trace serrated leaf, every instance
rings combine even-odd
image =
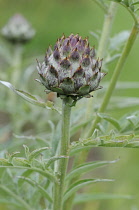
[[[107,200],[112,199],[132,199],[135,197],[128,195],[113,194],[111,193],[95,193],[89,194],[81,193],[83,194],[79,194],[75,197],[74,202],[76,204],[83,203],[95,200],[105,200],[109,199]]]
[[[70,196],[81,188],[88,185],[93,184],[91,183],[105,182],[114,181],[110,179],[86,179],[78,181],[71,185],[67,191],[65,192],[64,197],[64,201],[68,199]]]
[[[109,122],[116,128],[118,129],[116,130],[120,130],[121,128],[121,127],[118,121],[112,117],[103,113],[98,113],[97,115],[102,119],[104,119]]]
[[[12,161],[13,165],[16,166],[25,166],[30,167],[30,165],[27,159],[23,158],[20,158],[14,157]]]
[[[14,157],[19,154],[21,153],[19,152],[13,152],[13,153],[9,155],[9,161],[11,164],[13,157]]]
[[[36,187],[39,191],[48,201],[52,203],[52,199],[42,186],[35,181],[30,179],[31,178],[27,178],[22,176],[18,176],[18,178],[23,180],[24,181],[25,181],[30,184],[33,188]]]
[[[29,154],[29,161],[33,161],[31,160],[40,154],[40,153],[48,149],[50,149],[50,147],[42,147],[44,148],[40,148],[33,151]]]
[[[0,165],[5,166],[12,166],[12,163],[9,162],[9,160],[2,158],[0,158]]]
[[[110,135],[104,136],[100,136],[96,138],[92,138],[85,139],[75,142],[72,143],[70,149],[70,156],[77,154],[79,152],[83,151],[87,149],[90,149],[94,147],[114,147],[135,148],[139,148],[139,136],[132,134],[128,135],[121,135],[113,137]]]
[[[115,161],[96,161],[87,163],[80,165],[72,170],[67,174],[66,179],[68,181],[73,178],[80,175],[90,171],[96,168],[107,165],[113,163],[117,162],[117,160],[113,160]]]
[[[35,159],[33,158],[32,162],[31,163],[32,166],[38,168],[43,169],[41,170],[45,170],[45,166],[44,161],[39,161],[41,160]]]
[[[20,96],[25,100],[32,104],[45,108],[54,110],[60,113],[61,115],[61,112],[53,106],[53,103],[49,101],[47,103],[39,101],[35,96],[31,95],[31,94],[21,90],[15,89],[11,83],[4,81],[0,81],[0,83],[4,85],[10,89],[18,95]]]

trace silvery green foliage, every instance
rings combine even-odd
[[[38,72],[40,76],[41,80],[40,82],[51,92],[57,92],[59,96],[63,95],[70,96],[74,99],[78,99],[84,96],[90,97],[89,93],[99,88],[99,84],[101,80],[106,74],[101,72],[102,60],[95,59],[95,52],[94,48],[91,48],[88,42],[87,38],[83,39],[78,34],[76,35],[71,34],[69,37],[62,36],[62,37],[58,39],[53,50],[49,47],[46,53],[44,62],[42,64],[38,63]]]
[[[17,14],[10,18],[10,19],[6,25],[2,28],[1,33],[4,38],[13,43],[25,43],[27,42],[34,37],[35,33],[35,31],[30,24],[22,15],[18,14]]]

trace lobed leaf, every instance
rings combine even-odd
[[[32,159],[39,155],[40,153],[48,149],[50,149],[50,147],[42,147],[44,148],[40,148],[35,150],[30,153],[28,159],[29,157],[29,162],[33,160]]]
[[[139,136],[137,135],[132,134],[128,135],[122,135],[116,136],[114,137],[110,135],[104,136],[100,136],[96,138],[92,138],[85,139],[75,142],[74,141],[72,145],[71,143],[70,152],[70,156],[77,154],[77,153],[86,149],[90,149],[94,147],[116,147],[133,148],[139,148]]]
[[[11,164],[8,159],[0,158],[0,167],[1,165],[4,166],[12,166],[12,162]]]
[[[25,166],[30,167],[29,161],[28,160],[24,158],[22,158],[18,157],[20,158],[14,157],[12,160],[13,165],[16,166]]]

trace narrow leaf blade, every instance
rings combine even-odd
[[[27,182],[28,183],[33,187],[36,187],[39,191],[48,201],[52,203],[52,199],[42,186],[38,184],[38,183],[34,181],[29,178],[27,178],[22,176],[18,176],[18,178],[22,180]]]
[[[122,195],[118,194],[104,193],[96,193],[88,194],[82,193],[84,194],[79,194],[75,197],[74,202],[76,204],[83,203],[95,200],[102,200],[117,199],[133,199],[134,197],[130,195]]]
[[[53,106],[53,103],[49,101],[47,103],[39,101],[35,96],[31,95],[31,94],[21,90],[19,90],[15,88],[14,87],[11,83],[5,81],[1,81],[0,79],[0,83],[4,85],[10,89],[15,93],[20,96],[25,100],[32,104],[45,108],[54,110],[60,113],[61,115],[61,112]]]
[[[101,182],[105,182],[114,181],[110,179],[86,179],[78,181],[71,185],[67,191],[65,192],[64,197],[64,201],[68,199],[70,196],[81,188],[88,185],[95,183]]]
[[[80,175],[81,174],[83,174],[92,170],[99,167],[107,165],[113,163],[117,162],[117,160],[113,160],[115,161],[96,161],[87,163],[80,165],[79,166],[75,168],[70,172],[69,173],[66,177],[67,182],[68,181],[73,178]]]
[[[100,118],[105,120],[109,122],[118,130],[122,129],[121,128],[121,127],[118,121],[112,117],[103,113],[98,113],[98,115]]]

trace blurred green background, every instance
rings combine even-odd
[[[26,45],[24,56],[26,58],[34,55],[34,64],[36,61],[35,59],[40,55],[44,55],[46,49],[50,43],[53,47],[55,42],[63,33],[66,35],[70,35],[70,33],[78,33],[84,37],[88,36],[91,45],[97,48],[98,44],[96,39],[90,34],[90,31],[96,32],[97,31],[101,31],[103,23],[104,17],[103,11],[91,0],[19,0],[0,0],[0,29],[4,26],[10,17],[17,13],[21,13],[32,25],[36,32],[36,36],[30,43]],[[90,158],[93,159],[112,160],[120,158],[119,162],[109,166],[103,170],[104,169],[98,170],[94,176],[98,177],[115,179],[115,182],[95,185],[87,189],[91,192],[108,192],[110,193],[135,195],[135,199],[131,200],[103,200],[90,202],[83,207],[87,210],[139,210],[139,149],[98,148],[94,148],[90,153]],[[124,81],[139,81],[139,39],[137,39],[128,59],[120,76],[119,80]],[[112,36],[118,33],[122,30],[131,30],[133,23],[132,17],[129,14],[123,7],[119,6],[112,28]],[[126,90],[120,92],[120,95],[132,97],[139,97],[139,92],[136,90]],[[110,112],[113,116],[120,117],[129,110],[119,110]],[[109,66],[109,73],[105,80],[105,81],[109,81],[116,63],[116,61]],[[7,210],[7,207],[1,205],[0,210]],[[139,106],[135,106],[133,110],[138,110]],[[36,92],[39,92],[39,86],[37,86]],[[118,91],[113,94],[118,95]],[[79,207],[75,209],[82,209]],[[35,82],[33,84],[35,88]]]

